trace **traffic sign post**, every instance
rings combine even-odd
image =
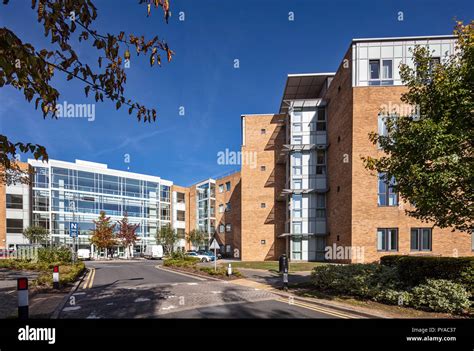
[[[78,223],[76,222],[70,222],[69,229],[69,234],[71,238],[72,236],[73,242],[73,262],[76,263],[76,239],[78,235]]]
[[[215,272],[217,269],[217,260],[216,249],[219,248],[220,248],[217,242],[218,241],[214,239],[212,243],[211,244],[210,249],[214,249],[214,264]]]

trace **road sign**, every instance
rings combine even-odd
[[[216,240],[214,239],[212,243],[211,244],[210,249],[220,249],[220,247]]]
[[[77,237],[78,235],[78,223],[76,222],[70,222],[69,231],[70,238],[71,237]]]

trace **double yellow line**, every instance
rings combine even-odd
[[[95,268],[92,268],[89,272],[87,276],[83,285],[83,289],[88,289],[92,287],[95,276]]]
[[[335,311],[331,309],[321,307],[311,304],[302,302],[295,299],[290,301],[289,299],[278,298],[277,301],[305,308],[314,311],[334,316],[338,318],[348,319],[352,319],[357,318],[356,316],[343,313],[344,312]]]

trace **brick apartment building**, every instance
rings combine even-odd
[[[474,243],[470,234],[441,229],[407,216],[404,210],[409,206],[377,175],[365,170],[362,156],[381,156],[382,152],[367,138],[370,132],[385,133],[384,118],[394,108],[406,108],[399,99],[406,88],[401,84],[399,64],[414,66],[410,49],[417,45],[427,45],[432,52],[434,62],[442,62],[455,51],[455,39],[451,36],[431,36],[425,37],[354,39],[335,73],[297,74],[288,75],[278,115],[242,115],[242,150],[258,153],[258,165],[255,170],[242,165],[242,260],[274,259],[286,251],[292,260],[328,260],[350,262],[372,262],[387,254],[400,254],[446,256],[473,256]]]
[[[349,262],[372,262],[387,254],[450,256],[473,256],[474,242],[470,234],[441,229],[407,216],[404,210],[409,207],[378,174],[373,174],[364,168],[362,156],[381,156],[381,150],[369,141],[369,132],[386,133],[384,120],[393,109],[407,109],[399,99],[405,90],[400,78],[399,65],[403,63],[413,67],[411,49],[416,45],[426,45],[433,53],[433,63],[442,62],[455,51],[455,39],[452,35],[395,38],[354,39],[335,73],[288,74],[278,113],[241,115],[242,131],[242,163],[240,171],[216,179],[210,178],[188,187],[178,186],[159,177],[108,169],[107,165],[78,160],[74,163],[51,160],[48,165],[32,160],[22,166],[33,170],[32,185],[0,186],[0,248],[26,243],[20,232],[31,223],[49,228],[54,244],[70,243],[67,224],[75,215],[81,225],[79,246],[88,247],[88,233],[101,209],[117,221],[127,211],[131,223],[140,223],[140,242],[135,248],[137,253],[155,242],[154,234],[159,226],[171,224],[181,238],[176,246],[192,249],[184,235],[197,228],[207,233],[209,240],[216,238],[224,255],[246,261],[275,260],[284,252],[294,261],[327,260]],[[256,162],[244,162],[251,158]]]

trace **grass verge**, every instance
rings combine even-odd
[[[53,266],[59,266],[59,282],[62,287],[69,285],[75,281],[85,269],[85,265],[82,261],[75,264],[61,263],[62,262],[54,263],[46,263],[8,259],[6,260],[0,260],[0,268],[4,268],[14,270],[25,270],[37,272],[39,273],[38,278],[31,282],[31,286],[43,290],[51,289],[53,285]]]
[[[279,261],[247,261],[245,262],[233,262],[231,267],[239,268],[256,269],[267,270],[273,272],[279,272]],[[311,271],[314,267],[327,264],[323,262],[290,262],[289,267],[289,272],[296,272]]]
[[[204,267],[198,266],[199,260],[188,258],[183,259],[169,259],[164,261],[163,265],[166,267],[182,271],[201,275],[205,276],[209,276],[221,279],[226,279],[228,280],[241,278],[242,276],[240,272],[234,268],[231,276],[227,276],[227,268],[222,266],[218,266],[216,271],[213,267]]]

